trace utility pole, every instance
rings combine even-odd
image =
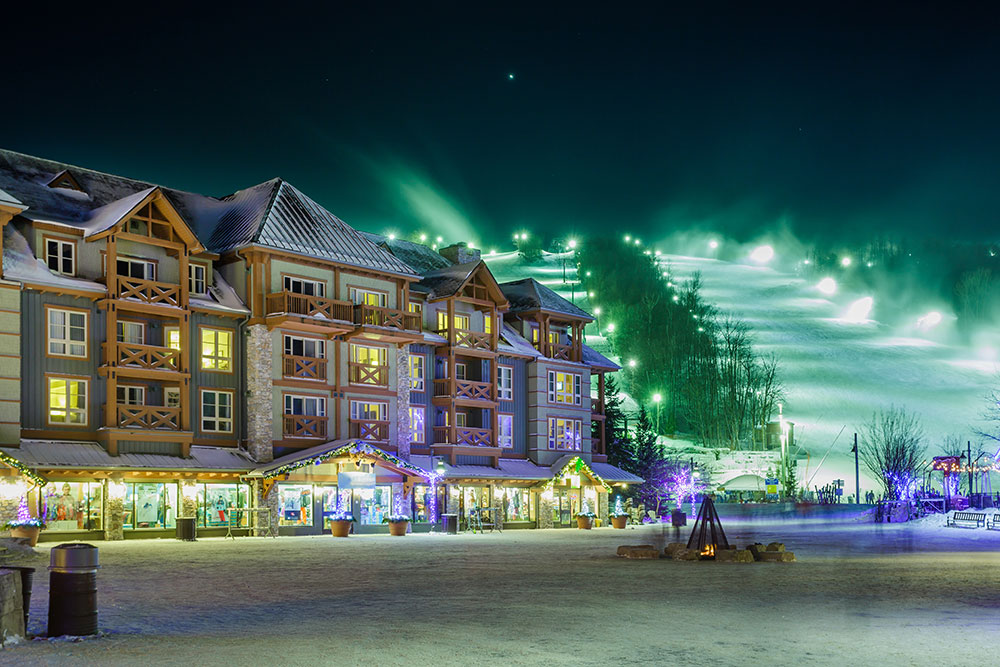
[[[972,507],[973,481],[973,462],[971,456],[971,441],[967,441],[968,472],[969,492],[969,506]]]
[[[858,438],[856,431],[854,434],[854,445],[852,451],[855,455],[856,491],[855,499],[858,504],[860,504],[860,493],[859,470],[859,461]]]

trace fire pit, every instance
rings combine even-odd
[[[730,546],[723,530],[711,496],[706,495],[701,505],[687,544],[687,549],[697,551],[701,560],[715,560],[717,550],[730,550]]]

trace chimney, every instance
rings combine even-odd
[[[464,264],[470,262],[481,260],[481,252],[479,249],[469,248],[465,242],[460,242],[441,249],[437,252],[454,264]]]

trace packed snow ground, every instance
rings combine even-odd
[[[670,528],[508,531],[502,534],[384,536],[206,539],[197,542],[135,541],[99,544],[102,568],[99,574],[100,625],[105,636],[80,642],[32,641],[0,651],[0,664],[368,664],[391,665],[460,664],[480,665],[533,664],[597,665],[618,664],[984,664],[993,653],[1000,620],[996,574],[1000,568],[1000,534],[911,524],[795,521],[725,523],[731,542],[783,540],[800,561],[792,564],[691,563],[623,560],[614,555],[617,545],[672,541]],[[47,547],[32,562],[40,569],[33,596],[31,630],[43,632],[47,610]]]

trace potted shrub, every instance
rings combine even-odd
[[[608,514],[614,529],[625,529],[628,521],[629,515],[622,506],[621,497],[618,497],[614,509]]]
[[[405,515],[399,514],[390,514],[382,520],[390,525],[389,526],[390,535],[397,536],[405,536],[410,518]]]
[[[331,535],[335,537],[348,537],[351,529],[351,526],[355,519],[350,512],[342,511],[338,511],[332,516],[330,521],[331,531]]]
[[[22,497],[19,505],[17,518],[5,523],[4,528],[9,530],[12,538],[23,538],[27,539],[32,547],[36,546],[40,531],[45,527],[45,523],[42,519],[31,516],[28,509],[26,499]]]
[[[592,529],[593,527],[596,516],[593,512],[586,509],[575,515],[579,529]]]

